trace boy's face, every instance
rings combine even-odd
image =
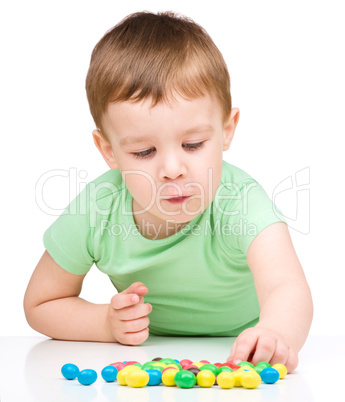
[[[220,183],[222,171],[222,152],[229,148],[239,117],[239,110],[233,108],[229,119],[224,123],[221,108],[212,96],[208,96],[189,101],[180,98],[171,106],[161,103],[152,108],[150,99],[135,103],[126,102],[109,104],[103,122],[109,141],[104,141],[96,129],[93,134],[96,145],[111,169],[119,168],[127,187],[133,198],[133,216],[142,233],[150,237],[148,230],[151,224],[155,229],[155,233],[160,230],[159,238],[166,237],[175,232],[177,227],[181,227],[205,210],[212,201]]]

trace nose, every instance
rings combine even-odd
[[[163,180],[174,180],[185,177],[187,171],[187,167],[183,155],[181,155],[177,152],[172,151],[162,156],[162,159],[160,165],[160,178]]]

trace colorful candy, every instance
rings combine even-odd
[[[149,380],[149,375],[146,371],[142,370],[134,370],[127,373],[126,378],[126,382],[128,386],[136,388],[140,388],[145,386],[148,384]]]
[[[202,366],[200,372],[196,375],[197,384],[201,387],[207,388],[212,386],[215,382],[215,375],[212,371],[206,370],[202,370]]]
[[[157,386],[163,383],[166,386],[176,386],[180,388],[192,388],[196,386],[203,388],[207,388],[217,385],[224,389],[230,389],[234,387],[243,387],[249,389],[257,388],[263,382],[267,384],[272,384],[285,377],[287,373],[287,368],[281,364],[276,364],[272,367],[268,362],[260,362],[255,366],[250,362],[241,362],[237,365],[230,361],[225,363],[218,363],[212,364],[206,360],[202,360],[193,362],[187,358],[180,361],[168,358],[156,358],[143,364],[136,361],[115,362],[103,368],[101,374],[104,381],[111,383],[117,381],[119,385],[137,388],[148,386]],[[89,369],[80,371],[76,364],[68,363],[61,368],[61,372],[64,377],[69,380],[77,378],[81,385],[89,385],[94,383],[97,379],[97,375],[96,371]]]
[[[280,375],[279,371],[271,367],[266,367],[268,368],[263,369],[260,374],[262,381],[263,381],[268,384],[272,384],[278,381],[280,377]]]
[[[107,382],[113,382],[116,380],[118,372],[117,368],[111,365],[104,367],[101,373],[102,378]]]
[[[97,374],[95,370],[90,369],[87,369],[80,371],[77,378],[80,384],[85,385],[89,385],[93,384],[96,380],[97,378]]]
[[[191,372],[187,370],[182,370],[175,373],[174,380],[176,385],[181,388],[191,388],[195,385],[196,385],[197,380],[194,374]]]
[[[61,372],[64,377],[69,380],[73,380],[73,379],[77,378],[77,377],[79,373],[79,369],[75,364],[67,363],[61,368]]]

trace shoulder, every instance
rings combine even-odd
[[[91,196],[91,199],[95,201],[99,200],[105,197],[111,196],[115,194],[120,193],[124,190],[125,186],[120,172],[118,169],[114,170],[111,169],[106,172],[95,179],[89,183],[88,183],[87,187]]]
[[[228,163],[225,161],[223,161],[223,165],[221,181],[221,186],[227,187],[231,187],[231,188],[235,185],[241,186],[249,182],[253,182],[257,183],[257,181],[245,171],[238,167]]]

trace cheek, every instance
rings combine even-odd
[[[154,181],[151,175],[145,172],[135,172],[127,171],[122,173],[123,179],[128,189],[134,198],[139,199],[150,199],[156,192],[156,186]]]

